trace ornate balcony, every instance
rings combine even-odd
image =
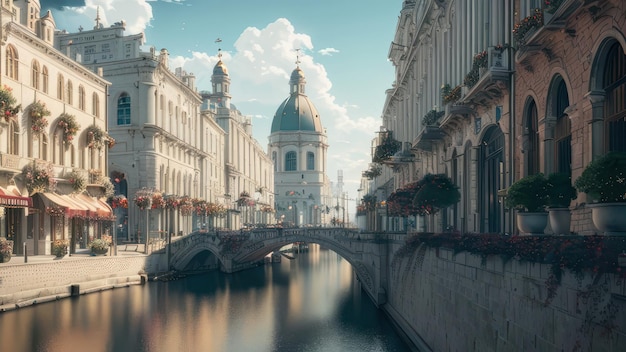
[[[510,77],[512,73],[510,68],[509,57],[512,49],[508,46],[490,47],[486,52],[487,54],[487,63],[486,67],[473,68],[471,72],[467,75],[465,80],[467,91],[457,102],[458,105],[466,105],[472,110],[477,106],[490,106],[496,101],[502,98],[509,89]]]
[[[524,36],[524,40],[520,43],[515,58],[516,63],[524,65],[528,67],[528,59],[534,55],[543,54],[550,60],[552,59],[552,51],[550,50],[551,40],[554,36],[556,32],[561,32],[573,37],[577,36],[575,29],[567,28],[568,21],[574,18],[581,10],[585,10],[589,12],[594,20],[602,10],[600,6],[601,2],[597,0],[561,0],[560,4],[554,5],[554,8],[547,8],[542,11],[543,19],[543,25],[529,32]]]
[[[446,135],[444,131],[438,126],[429,126],[427,125],[418,135],[415,139],[412,144],[412,149],[415,150],[432,151],[433,144],[437,142],[442,140]]]

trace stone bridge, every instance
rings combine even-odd
[[[259,229],[247,231],[225,232],[196,232],[185,236],[171,243],[165,251],[168,257],[168,268],[180,271],[191,270],[195,267],[218,267],[225,272],[230,273],[253,267],[264,261],[265,256],[289,244],[297,242],[315,243],[334,251],[350,263],[363,287],[377,305],[385,303],[386,297],[386,267],[388,263],[388,237],[384,235],[359,233],[358,230],[341,228],[286,228],[284,229]]]

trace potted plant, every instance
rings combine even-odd
[[[610,152],[596,159],[587,165],[580,177],[577,178],[574,185],[579,191],[587,194],[587,200],[591,200],[585,206],[592,208],[592,219],[596,228],[606,234],[615,234],[626,235],[626,195],[626,152]]]
[[[68,247],[69,243],[68,240],[64,239],[57,239],[52,242],[52,254],[56,256],[57,258],[61,258],[67,254],[68,252]]]
[[[95,239],[87,246],[90,248],[92,255],[102,255],[107,253],[109,249],[110,242],[105,239],[99,238],[101,239]]]
[[[549,222],[554,234],[558,235],[563,234],[569,234],[570,232],[571,213],[569,207],[571,201],[577,197],[577,190],[572,186],[571,177],[569,174],[563,173],[552,173],[547,177],[548,185],[548,202]]]
[[[0,237],[0,263],[5,263],[10,261],[12,255],[13,247],[13,241],[9,240],[3,237]]]
[[[545,209],[548,204],[548,179],[541,173],[524,177],[515,182],[508,188],[505,201],[507,207],[518,210],[517,217],[517,225],[520,232],[532,234],[543,234],[548,222],[548,214]]]

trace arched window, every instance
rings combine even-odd
[[[20,134],[19,125],[17,121],[11,120],[8,127],[8,136],[11,136],[8,139],[8,154],[19,155],[19,150]]]
[[[117,108],[117,125],[129,125],[131,122],[131,100],[130,96],[126,93],[122,93],[118,99]]]
[[[92,96],[92,115],[94,115],[96,117],[100,117],[100,115],[99,110],[100,112],[99,105],[99,98],[98,94],[94,92]]]
[[[295,151],[291,151],[286,153],[285,158],[285,171],[296,171],[297,169],[297,155]]]
[[[83,86],[81,85],[80,84],[78,91],[78,106],[80,110],[85,111],[85,90]]]
[[[19,73],[18,69],[19,67],[19,63],[17,51],[13,45],[8,45],[6,51],[6,72],[7,76],[18,81],[19,77]]]
[[[73,85],[70,79],[69,81],[68,79],[66,87],[67,88],[66,101],[69,105],[72,105],[73,103]]]
[[[49,79],[49,75],[48,70],[46,66],[43,66],[42,73],[42,89],[44,93],[48,93]]]
[[[619,43],[615,42],[610,49],[609,49],[603,77],[604,89],[606,96],[604,107],[605,125],[605,144],[604,148],[606,152],[613,151],[626,151],[626,121],[626,56]]]
[[[523,148],[524,149],[526,165],[526,175],[532,175],[538,173],[540,169],[539,166],[539,146],[538,123],[538,116],[537,107],[535,101],[531,100],[527,106],[527,109],[525,115],[524,128],[525,140]]]
[[[38,90],[40,85],[39,83],[40,77],[39,78],[40,72],[40,66],[38,62],[39,61],[33,60],[32,64],[31,73],[31,85],[34,89]]]
[[[61,100],[62,102],[64,99],[64,79],[63,75],[59,74],[58,76],[57,83],[57,99]]]
[[[569,117],[565,114],[565,110],[569,105],[569,101],[567,89],[565,82],[561,80],[558,85],[556,99],[556,118],[555,133],[554,137],[555,141],[555,150],[556,172],[571,174],[571,125]]]
[[[315,170],[315,156],[313,152],[307,152],[307,170]]]

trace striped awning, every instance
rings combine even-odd
[[[0,187],[0,207],[7,207],[11,208],[24,207],[32,207],[32,198],[23,196],[15,186],[9,186],[6,188]]]
[[[113,216],[110,206],[105,202],[84,194],[63,195],[54,193],[40,193],[40,194],[46,205],[52,211],[52,207],[56,207],[62,210],[62,214],[69,218],[83,218],[93,220],[111,220]],[[49,215],[51,211],[48,211]]]

